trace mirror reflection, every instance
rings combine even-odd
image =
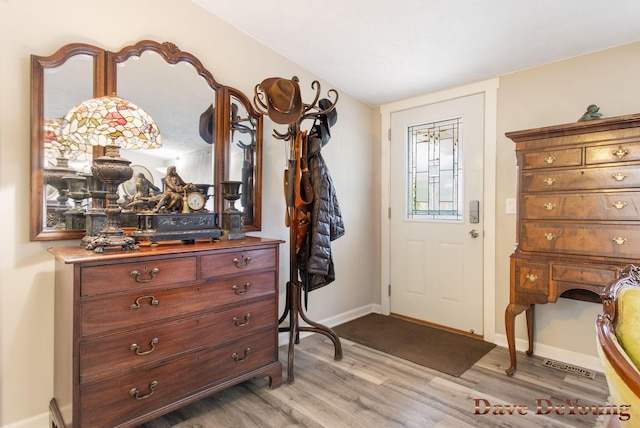
[[[144,210],[171,210],[171,205],[162,200],[160,195],[167,190],[165,179],[168,170],[172,169],[186,183],[193,183],[205,194],[205,204],[203,210],[214,211],[213,187],[214,179],[214,139],[212,133],[214,116],[215,92],[204,79],[199,76],[195,68],[187,62],[179,62],[175,65],[167,63],[157,52],[145,51],[139,56],[134,56],[117,65],[117,95],[141,107],[154,119],[160,130],[162,138],[162,147],[150,150],[122,150],[120,155],[131,162],[134,172],[132,179],[120,186],[123,210],[123,227],[135,227],[137,223],[135,213]],[[145,194],[136,196],[136,182],[145,181],[147,187],[137,186]],[[201,129],[202,121],[206,129]]]
[[[255,199],[255,186],[256,142],[256,118],[251,116],[241,101],[236,96],[230,96],[230,128],[229,151],[227,162],[228,180],[240,182],[240,197],[236,206],[242,213],[244,225],[250,225],[254,223]]]
[[[44,160],[44,169],[46,212],[43,229],[85,229],[84,215],[85,207],[84,199],[89,196],[86,190],[86,178],[77,173],[90,173],[92,147],[84,145],[71,143],[60,137],[60,127],[61,119],[75,104],[92,97],[93,91],[93,58],[87,55],[78,55],[71,58],[60,67],[47,69],[44,73]]]

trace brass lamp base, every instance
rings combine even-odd
[[[119,153],[120,147],[115,144],[107,144],[105,147],[105,154],[93,160],[92,171],[93,176],[105,184],[106,188],[106,196],[107,204],[104,210],[107,218],[107,227],[99,233],[96,238],[89,241],[86,248],[100,254],[106,249],[138,250],[139,248],[134,238],[126,236],[120,226],[120,220],[121,210],[117,202],[118,196],[118,186],[125,181],[132,177],[133,171],[128,160],[121,157]]]

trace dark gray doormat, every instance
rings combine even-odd
[[[468,369],[496,345],[475,338],[415,323],[398,318],[373,313],[332,328],[334,332],[340,337],[439,371],[458,377]]]

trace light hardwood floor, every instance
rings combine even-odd
[[[541,358],[518,354],[518,370],[513,378],[506,376],[503,370],[509,366],[508,350],[497,346],[459,378],[447,375],[342,339],[344,359],[334,362],[332,343],[322,335],[312,335],[302,339],[295,352],[295,382],[286,384],[287,347],[280,348],[280,358],[284,367],[283,386],[270,390],[265,379],[255,379],[221,392],[143,425],[144,428],[177,427],[181,428],[250,427],[325,427],[329,428],[352,427],[374,428],[385,427],[590,427],[603,425],[602,417],[577,414],[583,405],[607,405],[608,390],[604,376],[597,372],[595,379],[584,378],[543,366]],[[513,414],[493,415],[493,407],[487,414],[475,414],[476,399],[480,400],[480,413],[485,410],[484,399],[492,405],[527,405],[526,415]],[[565,398],[578,403],[576,414],[557,415],[552,411],[549,415],[537,414],[537,400],[541,400],[544,412],[550,402],[554,406],[565,404]]]

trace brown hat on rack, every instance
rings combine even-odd
[[[267,115],[275,122],[281,124],[288,124],[295,123],[300,118],[302,111],[302,103],[299,86],[296,78],[290,80],[282,78],[267,78],[259,86],[266,96],[267,100]]]

